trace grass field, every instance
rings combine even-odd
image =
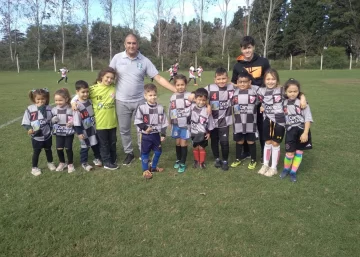
[[[360,256],[360,238],[359,127],[360,72],[356,71],[285,71],[279,73],[283,82],[291,76],[301,81],[314,118],[312,132],[314,149],[305,153],[298,177],[298,182],[294,184],[276,177],[269,178],[259,175],[254,171],[249,171],[246,166],[222,172],[212,167],[213,159],[208,147],[208,167],[206,171],[189,169],[180,176],[172,167],[175,156],[174,142],[170,137],[165,141],[159,166],[167,168],[164,173],[154,175],[153,179],[147,182],[142,178],[140,161],[136,161],[129,167],[122,167],[117,171],[106,171],[102,169],[87,173],[79,168],[79,142],[74,140],[76,172],[72,174],[51,172],[46,169],[45,153],[41,153],[39,167],[45,171],[40,177],[30,175],[32,150],[30,140],[20,125],[20,120],[5,126],[16,118],[21,116],[29,102],[27,94],[30,89],[48,87],[52,92],[65,84],[57,85],[58,74],[53,72],[26,72],[20,73],[0,72],[0,134],[0,256],[223,256]],[[72,71],[69,75],[69,87],[74,94],[73,84],[76,79],[94,81],[96,73]],[[160,102],[167,106],[171,93],[160,88]],[[205,72],[202,87],[213,81],[213,73]],[[118,137],[119,161],[123,160],[124,154]],[[232,142],[230,152],[230,162],[235,156],[235,147]],[[192,153],[189,148],[188,164],[192,164]],[[53,145],[54,158],[57,163],[56,151]],[[189,90],[195,88],[190,84]]]

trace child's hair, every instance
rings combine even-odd
[[[224,75],[224,73],[227,77],[228,74],[226,69],[222,67],[220,67],[216,69],[215,74],[215,78],[217,76]]]
[[[174,76],[173,80],[174,78],[174,84],[176,84],[177,80],[183,80],[185,83],[186,86],[188,82],[186,76],[183,75],[183,74],[179,74],[175,76]]]
[[[199,97],[201,97],[205,96],[207,100],[208,98],[208,91],[204,88],[199,88],[194,92],[195,94],[195,99]]]
[[[144,88],[144,92],[147,93],[154,91],[156,94],[157,92],[157,88],[154,84],[150,83],[149,83],[145,85]]]
[[[62,89],[58,89],[54,94],[54,96],[57,95],[59,95],[65,99],[67,104],[70,105],[71,97],[68,89],[66,88],[60,88]]]
[[[95,84],[102,81],[102,78],[108,73],[112,73],[114,76],[114,81],[116,77],[116,73],[115,69],[114,69],[111,67],[107,67],[103,69],[98,73],[98,75],[96,81],[93,83]]]
[[[248,78],[251,82],[253,78],[251,75],[252,74],[250,74],[245,70],[243,71],[241,71],[238,75],[237,79],[242,78]]]
[[[284,85],[284,90],[286,93],[287,89],[291,86],[289,85],[293,85],[297,86],[299,93],[297,97],[298,98],[300,99],[300,97],[303,93],[301,91],[300,86],[300,82],[292,78],[291,78],[287,80]],[[286,95],[285,93],[285,97],[287,97]]]
[[[250,45],[255,46],[255,41],[253,37],[249,36],[245,36],[241,39],[240,43],[240,47],[246,47]]]
[[[266,77],[269,74],[273,76],[277,81],[278,86],[280,83],[279,75],[277,71],[275,69],[271,68],[269,68],[269,69],[265,71],[264,75],[263,79],[264,77],[264,82]]]
[[[45,104],[45,105],[49,105],[49,92],[47,88],[42,88],[44,89],[34,89],[29,92],[29,98],[31,101],[31,102],[35,103],[35,99],[36,95],[40,95],[44,97],[46,101]]]
[[[83,89],[89,88],[89,86],[87,82],[83,80],[78,80],[77,82],[76,80],[75,87],[76,91],[80,91],[78,90]]]

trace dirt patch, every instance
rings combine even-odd
[[[324,79],[326,80],[321,80],[324,82],[328,84],[355,84],[360,85],[360,79]]]

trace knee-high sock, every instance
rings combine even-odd
[[[73,164],[73,150],[71,147],[70,149],[66,149],[67,158],[68,160],[68,164]]]
[[[272,163],[271,167],[275,169],[277,168],[278,160],[279,162],[280,152],[280,146],[272,146]]]
[[[287,153],[286,154],[284,160],[284,170],[289,171],[290,171],[291,165],[293,161],[294,157],[295,156],[292,156]]]
[[[200,162],[200,150],[197,148],[193,148],[193,151],[194,161]]]
[[[222,157],[223,161],[228,161],[229,151],[229,142],[227,141],[222,142],[220,141],[221,150],[222,154]]]
[[[182,155],[181,150],[181,146],[180,145],[176,145],[176,151],[177,161],[180,161],[181,159],[181,153]]]
[[[290,173],[296,173],[301,163],[303,156],[303,151],[297,150],[294,157],[291,170]]]
[[[145,171],[149,169],[149,153],[142,153],[141,156],[142,166],[142,170]]]
[[[241,154],[243,149],[243,145],[241,144],[236,143],[236,159],[240,159],[241,158]]]
[[[180,162],[181,164],[185,164],[186,163],[187,155],[187,146],[182,146],[181,149],[181,157]]]
[[[256,161],[256,143],[252,143],[254,144],[249,144],[249,147],[251,159]]]
[[[206,158],[206,152],[204,148],[200,148],[199,151],[200,157],[200,161],[199,159],[200,164],[204,163]]]
[[[57,153],[59,160],[61,163],[65,163],[65,158],[63,149],[59,150],[61,149],[57,149]]]
[[[161,157],[161,152],[159,151],[154,151],[154,156],[152,162],[152,169],[155,170],[159,161],[160,155]]]
[[[269,166],[270,158],[271,157],[272,145],[270,144],[265,143],[263,155],[264,165],[265,165]]]

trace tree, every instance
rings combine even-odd
[[[224,53],[226,38],[227,24],[228,8],[230,0],[223,0],[222,4],[221,5],[219,1],[219,5],[224,19],[224,25],[222,45],[222,50],[221,55],[223,59]]]
[[[182,0],[180,3],[180,7],[181,23],[181,34],[179,50],[179,60],[180,62],[182,51],[183,46],[184,30],[184,23],[185,7],[185,0]]]
[[[213,3],[215,1],[211,0],[192,0],[194,1],[194,5],[195,11],[197,18],[199,21],[199,39],[200,47],[202,47],[203,41],[203,18],[204,12],[208,10],[209,5]]]
[[[112,28],[113,12],[114,0],[105,0],[101,2],[105,13],[105,16],[109,18],[109,35],[108,33],[109,39],[109,62],[110,62],[113,56],[112,51]]]
[[[62,64],[64,63],[65,47],[65,30],[66,20],[68,19],[69,13],[71,9],[71,0],[58,0],[55,2],[57,13],[57,15],[56,15],[59,20],[61,29],[61,43],[62,41],[61,60]]]
[[[90,47],[89,37],[90,33],[89,24],[89,13],[90,9],[89,0],[80,0],[80,3],[84,11],[85,19],[86,37],[86,44],[87,48],[86,49],[87,59],[91,58],[90,57]]]
[[[14,60],[12,45],[12,36],[11,34],[13,22],[14,5],[13,5],[11,0],[4,0],[0,1],[0,15],[3,16],[3,17],[0,24],[1,24],[2,29],[8,37],[9,49],[11,61],[15,61]]]

